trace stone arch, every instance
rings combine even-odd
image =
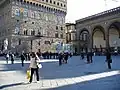
[[[101,51],[102,53],[102,50],[106,48],[105,34],[105,31],[103,27],[99,25],[98,25],[94,27],[92,33],[92,48],[96,51]]]
[[[82,29],[81,30],[79,34],[79,39],[82,40],[84,39],[80,39],[84,37],[82,36],[80,36],[84,33],[86,33],[87,37],[87,40],[90,34],[91,33],[87,30],[89,29],[84,28]]]
[[[120,21],[113,21],[113,23],[112,21],[108,27],[108,32],[109,36],[108,34],[109,38],[109,46],[111,49],[111,51],[115,51],[115,48],[117,51],[120,47]]]
[[[88,29],[84,28],[82,29],[81,30],[79,34],[79,35],[83,34],[81,33],[85,31],[88,32],[89,35],[89,33]]]
[[[108,33],[110,29],[111,28],[115,28],[117,31],[119,35],[119,39],[120,37],[120,21],[115,21],[111,22],[111,23],[108,27]]]
[[[99,25],[97,27],[96,25],[92,32],[92,38],[94,36],[95,32],[100,31],[102,32],[104,36],[103,37],[105,41],[105,31],[103,27]]]
[[[88,48],[88,39],[90,35],[90,31],[89,33],[88,29],[84,28],[80,30],[79,34],[80,46],[80,51],[81,49],[80,53],[82,51],[83,52],[87,52]]]

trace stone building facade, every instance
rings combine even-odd
[[[76,39],[76,31],[75,26],[77,26],[73,23],[66,23],[66,32],[65,30],[66,34],[66,43],[71,45],[72,49],[74,53],[77,52]]]
[[[3,51],[4,50],[5,44],[5,40],[9,41],[8,42],[8,44],[7,49],[15,52],[19,52],[23,51],[28,52],[34,51],[35,52],[39,51],[43,52],[48,51],[56,51],[52,49],[53,45],[53,43],[58,42],[62,42],[62,44],[65,40],[65,35],[64,31],[65,27],[65,18],[67,11],[67,0],[1,0],[0,3],[0,47]]]
[[[94,15],[78,20],[76,20],[76,28],[77,36],[76,34],[77,38],[76,40],[77,48],[77,52],[80,53],[82,51],[88,52],[91,51],[98,51],[103,52],[107,49],[110,49],[112,53],[113,51],[114,53],[115,49],[119,51],[120,53],[120,7],[118,7],[111,9]]]

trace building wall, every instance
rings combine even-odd
[[[10,1],[8,0],[4,2],[2,1],[4,0],[1,0],[2,4],[1,2],[0,9],[0,49],[2,49],[4,43],[5,37],[11,33],[11,30],[8,28],[11,27],[11,19],[10,21],[11,17],[11,8]],[[9,38],[10,40],[10,37]]]
[[[76,48],[77,46],[75,42],[76,42],[76,33],[75,24],[71,23],[66,23],[66,43],[71,45],[72,47],[71,46],[72,52],[76,53],[74,52],[76,52]]]
[[[6,28],[10,30],[9,35],[18,35],[22,37],[22,34],[25,38],[24,40],[23,38],[21,39],[20,37],[18,38],[12,36],[10,41],[11,43],[11,47],[17,51],[20,51],[23,46],[26,47],[28,47],[26,51],[27,52],[32,50],[33,51],[38,51],[39,48],[42,52],[47,51],[51,51],[51,47],[52,43],[57,42],[64,42],[65,40],[65,35],[64,30],[66,11],[67,10],[66,6],[67,2],[64,0],[55,0],[56,4],[51,3],[50,4],[50,0],[47,1],[49,2],[46,2],[46,0],[38,2],[38,0],[25,0],[22,2],[21,2],[17,0],[11,0],[10,4],[9,5],[9,9],[11,13],[10,13],[9,17],[8,22],[10,22],[10,26],[8,23],[8,26]],[[27,37],[24,36],[29,36],[33,35],[33,36],[40,34],[44,37],[40,38],[34,39],[34,37],[31,39],[28,39],[26,40]],[[58,33],[58,37],[55,37],[55,33]],[[5,5],[5,6],[7,10],[8,5],[9,4]],[[1,29],[1,33],[3,33],[3,29]],[[1,9],[2,12],[2,10],[5,12],[6,12],[5,10]],[[32,39],[32,48],[31,45],[31,41]],[[45,42],[50,42],[46,44],[45,43]],[[58,1],[59,3],[59,5],[57,5]],[[3,25],[1,26],[4,28],[5,28]],[[2,20],[5,21],[5,20],[6,19]],[[28,44],[23,44],[26,43]],[[20,50],[17,49],[19,48]],[[53,0],[52,1],[53,3]],[[6,36],[6,33],[5,34]]]
[[[119,39],[120,35],[120,15],[119,17],[120,11],[120,7],[118,7],[107,11],[106,11],[90,16],[76,21],[76,22],[77,40],[78,40],[80,41],[76,42],[78,47],[77,48],[77,52],[79,53],[81,52],[81,48],[85,47],[89,50],[87,51],[92,51],[93,48],[94,50],[95,45],[99,49],[101,44],[104,49],[109,48],[111,48],[117,46],[119,48],[120,41],[119,43],[120,37]],[[84,31],[86,31],[88,36],[88,39],[86,41],[82,40],[81,42],[80,38],[81,36]],[[116,46],[115,44],[116,42]]]

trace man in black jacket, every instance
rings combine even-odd
[[[63,65],[62,64],[63,54],[61,52],[58,57],[59,59],[59,66]]]
[[[21,57],[22,67],[24,67],[24,63],[25,57],[23,53],[22,52]]]
[[[109,50],[107,48],[106,53],[106,61],[108,65],[108,69],[111,69],[111,62],[112,64],[111,54]]]

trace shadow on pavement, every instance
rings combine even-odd
[[[120,80],[120,75],[114,75],[116,76],[112,76],[98,79],[89,81],[79,82],[81,83],[71,84],[67,85],[54,88],[48,89],[41,89],[44,90],[120,90],[120,82],[119,78]]]
[[[58,61],[48,62],[41,62],[41,63],[43,67],[40,70],[39,68],[40,77],[43,79],[54,79],[69,78],[82,76],[87,75],[95,74],[103,72],[111,71],[120,69],[119,64],[120,60],[119,62],[119,57],[115,57],[114,60],[115,58],[117,62],[113,61],[113,65],[111,66],[114,67],[110,70],[108,70],[104,60],[105,60],[105,57],[97,57],[93,58],[93,63],[91,64],[87,64],[82,60],[80,60],[80,57],[71,57],[73,58],[69,59],[68,64],[64,64],[61,66],[59,66]],[[4,64],[4,66],[5,66],[3,70],[0,70],[1,71],[23,71],[21,72],[26,73],[27,68],[28,70],[29,64],[30,63],[26,63],[25,62],[24,67],[22,67],[20,61],[19,63],[9,64]],[[113,69],[114,68],[116,69]]]
[[[16,83],[12,84],[4,85],[0,86],[0,89],[2,89],[15,86],[22,85],[24,83]]]
[[[0,71],[23,71],[24,72],[25,70],[25,73],[28,67],[29,67],[29,63],[24,63],[24,67],[22,67],[21,63],[15,63],[13,64],[3,64],[4,66],[5,67],[1,70]]]

